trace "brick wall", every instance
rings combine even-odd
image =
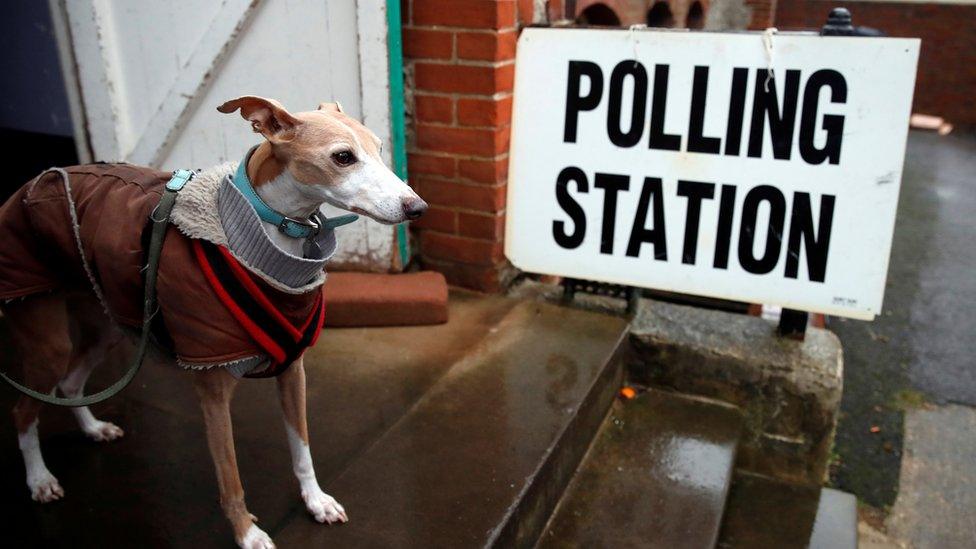
[[[411,183],[431,206],[425,216],[412,225],[419,240],[420,260],[425,267],[443,272],[450,283],[484,291],[500,291],[513,271],[503,256],[503,234],[518,11],[515,0],[403,0],[402,5],[404,53],[407,77],[408,161]]]
[[[745,4],[751,11],[751,17],[750,22],[747,28],[750,30],[763,30],[769,27],[773,27],[776,19],[777,3],[783,0],[745,0]]]
[[[502,290],[515,272],[503,255],[506,192],[515,51],[518,29],[541,15],[553,20],[573,15],[572,3],[549,0],[547,14],[537,14],[534,0],[401,0],[407,104],[408,158],[410,182],[431,206],[425,216],[412,225],[423,267],[443,272],[451,284],[489,292]],[[654,0],[604,0],[607,4],[626,9],[622,22],[643,22]],[[670,0],[682,20],[692,0]],[[580,11],[594,2],[577,0],[575,10]],[[770,7],[777,0],[754,0]],[[700,0],[707,10],[708,0]]]
[[[890,36],[907,37],[920,37],[922,41],[913,109],[918,112],[943,116],[953,123],[970,126],[976,125],[976,33],[973,23],[976,19],[976,4],[950,4],[890,2],[841,2],[827,3],[820,0],[778,0],[776,26],[781,29],[817,29],[822,26],[830,9],[834,7],[846,7],[852,12],[854,24],[878,28]]]
[[[569,17],[574,18],[591,6],[598,5],[604,5],[611,9],[618,17],[622,26],[647,23],[647,12],[656,4],[663,3],[669,7],[674,19],[674,28],[687,28],[687,17],[692,4],[698,1],[707,15],[711,0],[575,0],[575,13]],[[748,29],[759,30],[772,26],[775,18],[776,4],[777,0],[742,0],[751,13],[751,19],[748,25]]]

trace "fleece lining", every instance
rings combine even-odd
[[[200,172],[180,191],[171,215],[171,222],[187,237],[205,240],[226,247],[239,262],[274,288],[290,294],[303,294],[315,289],[323,284],[326,277],[324,265],[336,250],[337,243],[334,229],[324,229],[314,237],[320,251],[313,257],[302,258],[292,255],[278,247],[268,235],[255,209],[232,183],[231,178],[237,167],[235,163],[225,163]]]

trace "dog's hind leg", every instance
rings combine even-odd
[[[57,385],[64,395],[73,398],[83,396],[84,386],[92,370],[97,366],[103,363],[110,350],[122,340],[123,335],[111,322],[99,303],[93,296],[86,296],[80,297],[71,297],[68,301],[68,308],[71,314],[73,349],[67,376]],[[97,419],[87,406],[71,408],[82,430],[89,438],[98,441],[109,441],[121,438],[124,434],[123,430],[115,424]]]
[[[317,481],[310,453],[306,411],[306,383],[303,358],[299,358],[284,372],[277,377],[279,394],[290,448],[294,473],[300,484],[301,495],[309,512],[314,516],[317,521],[331,523],[348,521],[347,515],[343,507],[331,496],[322,491]]]
[[[215,465],[220,495],[220,503],[233,528],[235,539],[240,547],[247,549],[260,549],[273,548],[274,544],[269,536],[254,524],[255,517],[248,512],[244,500],[244,493],[237,466],[230,411],[230,403],[237,380],[223,368],[214,368],[207,370],[193,372],[195,389],[199,397],[204,417],[209,448]]]
[[[13,341],[22,363],[24,384],[43,393],[51,393],[65,374],[72,348],[68,331],[69,327],[63,295],[52,293],[34,296],[4,305],[4,312],[7,317]],[[38,416],[42,403],[23,394],[13,408],[13,418],[18,434],[18,440],[25,464],[27,484],[35,501],[47,502],[59,499],[64,496],[64,491],[45,463],[41,452],[38,434]]]

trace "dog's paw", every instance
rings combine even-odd
[[[318,522],[331,524],[338,522],[344,523],[349,520],[344,509],[333,497],[325,493],[321,489],[317,488],[302,491],[302,496],[308,510]]]
[[[41,503],[45,503],[61,499],[64,495],[64,491],[55,477],[49,472],[44,472],[46,473],[35,478],[28,478],[27,482],[33,500]]]
[[[275,545],[269,535],[252,523],[242,539],[238,541],[238,545],[243,549],[274,549]]]
[[[120,438],[124,436],[124,431],[119,427],[113,423],[99,420],[96,420],[84,426],[83,429],[86,435],[93,440],[103,442],[112,441]]]

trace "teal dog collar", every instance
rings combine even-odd
[[[246,166],[256,146],[248,151],[232,179],[232,183],[244,196],[254,208],[261,219],[277,226],[279,231],[292,238],[308,238],[318,233],[321,227],[319,222],[315,219],[300,220],[286,216],[274,210],[264,202],[256,192],[247,175]]]
[[[332,229],[352,222],[359,218],[354,214],[343,215],[333,218],[323,219],[317,214],[306,220],[295,219],[284,215],[276,211],[266,204],[256,192],[247,175],[246,167],[251,155],[257,147],[252,147],[245,156],[232,179],[232,183],[243,195],[254,208],[261,220],[277,225],[279,231],[290,237],[307,239],[315,235],[322,229]]]

